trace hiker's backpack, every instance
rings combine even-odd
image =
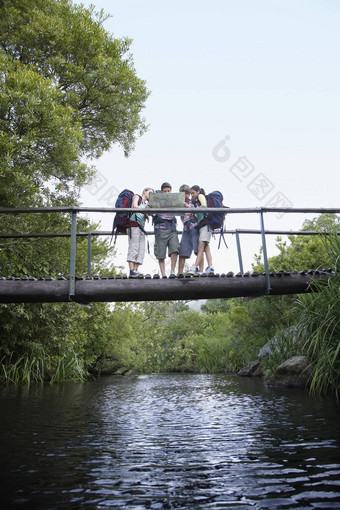
[[[209,212],[207,216],[207,224],[214,230],[220,230],[221,236],[219,243],[220,248],[221,239],[222,237],[226,246],[227,246],[226,242],[224,238],[223,229],[226,212]],[[210,208],[226,208],[228,207],[223,205],[223,194],[219,191],[214,191],[206,195],[207,207]]]
[[[225,214],[227,213],[221,212],[209,212],[207,218],[207,222],[211,227],[214,230],[220,229],[224,224]],[[221,192],[217,191],[214,191],[206,195],[207,207],[210,208],[226,208],[223,204],[223,196]]]
[[[115,236],[115,243],[116,241],[117,235],[127,234],[127,230],[131,225],[130,217],[132,213],[128,212],[121,211],[116,213],[113,223],[112,232],[112,236]],[[132,208],[133,198],[135,194],[131,190],[125,189],[118,195],[118,197],[115,204],[115,208]],[[140,203],[142,199],[140,198]]]

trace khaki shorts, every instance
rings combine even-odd
[[[179,241],[178,237],[177,232],[170,229],[162,230],[160,229],[155,231],[155,237],[154,254],[157,259],[166,259],[166,251],[168,247],[168,256],[175,252],[179,252]]]
[[[205,242],[209,243],[213,232],[210,226],[209,225],[205,225],[199,229],[199,242]]]
[[[139,227],[132,227],[127,229],[128,239],[128,247],[127,262],[135,262],[139,264],[143,263],[145,251],[145,235]]]

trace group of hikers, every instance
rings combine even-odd
[[[201,212],[196,213],[189,211],[180,217],[184,226],[180,242],[177,231],[177,221],[175,215],[170,213],[152,214],[155,235],[154,254],[158,261],[162,277],[166,277],[165,264],[167,252],[171,262],[170,278],[176,276],[176,266],[178,261],[178,276],[183,274],[185,263],[194,253],[196,257],[195,264],[186,272],[191,275],[214,274],[211,252],[209,244],[213,231],[207,220],[207,215]],[[145,222],[149,220],[149,215],[135,211],[129,218],[128,239],[128,248],[127,261],[129,265],[129,276],[134,278],[142,274],[138,271],[144,260],[145,248]],[[207,207],[207,203],[204,190],[197,185],[191,186],[184,184],[179,187],[179,192],[185,192],[185,207],[192,209],[196,207]],[[154,192],[154,188],[146,187],[140,195],[133,195],[132,208],[137,209],[147,208],[150,196]],[[161,185],[161,193],[172,193],[172,187],[167,181]],[[207,261],[207,266],[204,272],[204,255]]]

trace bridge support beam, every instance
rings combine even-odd
[[[190,277],[168,279],[144,278],[131,279],[125,278],[87,279],[76,279],[73,300],[83,304],[94,302],[158,301],[165,300],[187,300],[262,296],[267,293],[268,283],[264,274],[253,276],[247,275],[226,276]],[[69,302],[69,280],[65,279],[58,280],[8,279],[2,278],[0,282],[0,303]],[[292,274],[276,273],[270,275],[270,295],[295,294],[309,292],[312,281],[331,277],[329,272],[316,272],[311,271]]]

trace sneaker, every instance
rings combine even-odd
[[[130,270],[130,275],[128,276],[133,277],[138,277],[140,273],[138,271],[134,270]]]
[[[210,266],[208,266],[204,272],[201,274],[205,275],[214,274],[214,269]]]
[[[189,269],[188,274],[191,275],[196,275],[194,274],[198,275],[200,274],[199,269],[198,267],[194,266],[193,266]]]
[[[170,277],[172,277],[172,278],[176,277],[175,271],[171,271],[170,273]]]

